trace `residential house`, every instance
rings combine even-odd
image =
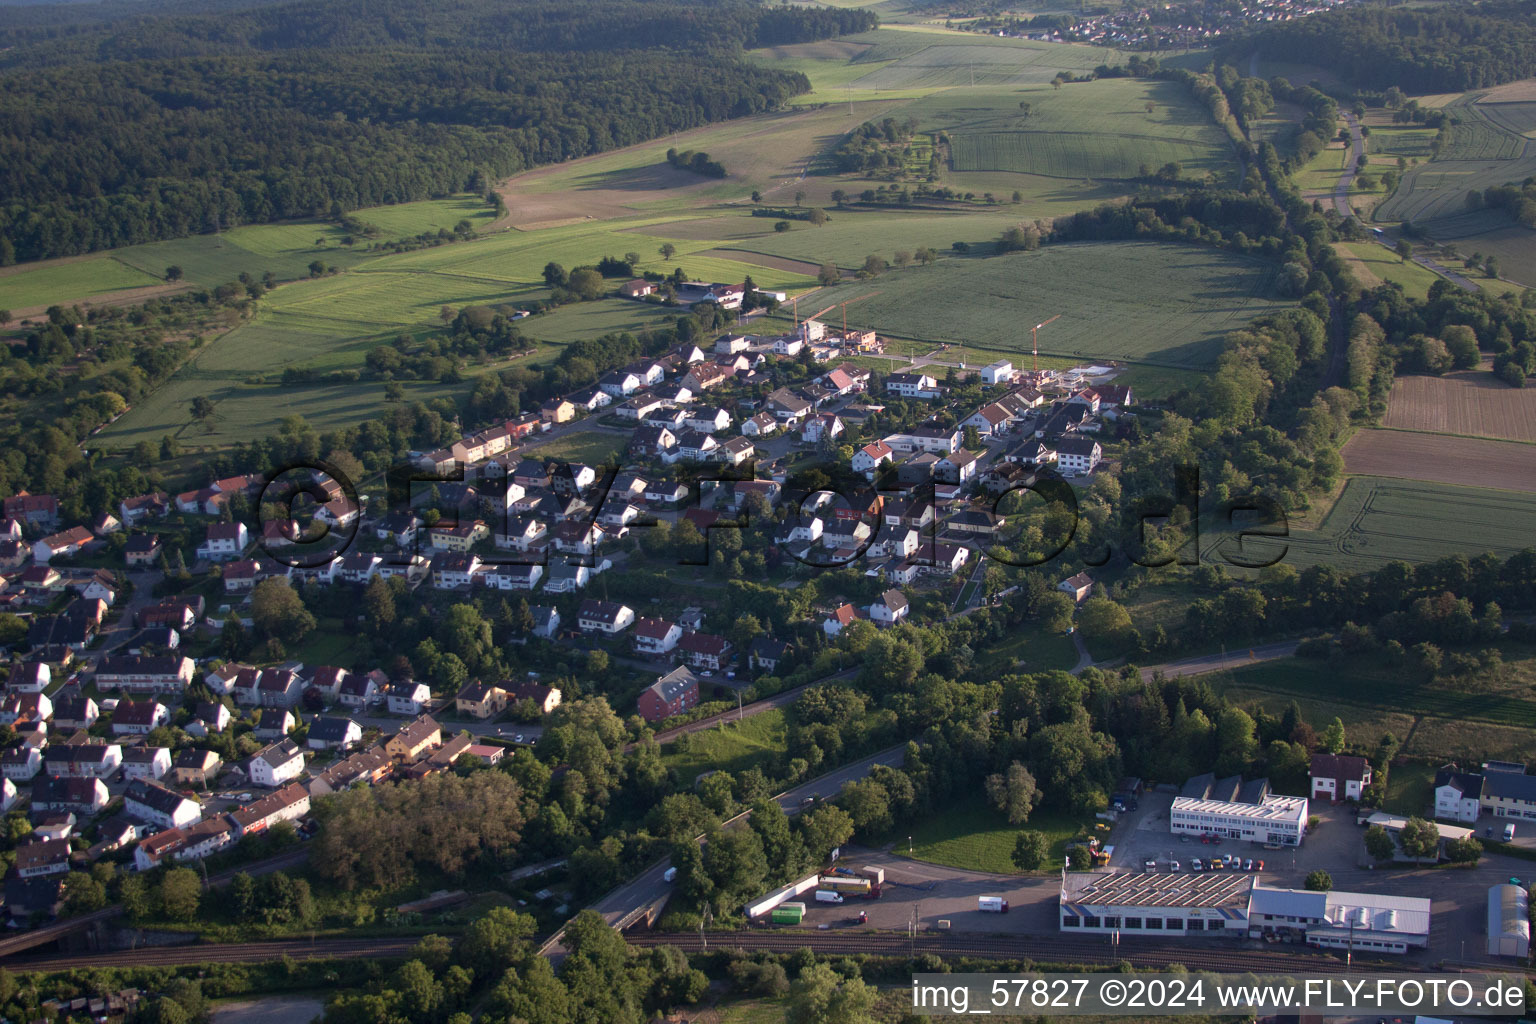
[[[541,714],[548,714],[561,704],[562,693],[559,688],[545,685],[536,681],[525,679],[520,681],[503,683],[503,688],[507,691],[509,704],[516,705],[526,701],[531,702]]]
[[[153,492],[124,499],[119,503],[119,517],[124,525],[133,526],[152,518],[160,518],[168,514],[170,507],[168,495],[163,492]]]
[[[3,516],[7,519],[13,519],[27,526],[43,529],[52,529],[57,526],[59,518],[58,500],[52,495],[36,495],[23,491],[12,497],[3,500]]]
[[[297,820],[309,812],[311,804],[311,794],[300,784],[290,784],[269,795],[248,805],[233,810],[228,816],[239,837],[264,832],[280,822]]]
[[[803,424],[801,434],[802,442],[806,444],[817,444],[824,441],[833,442],[845,432],[842,420],[834,413],[819,413],[806,418]]]
[[[170,771],[172,761],[169,748],[158,746],[138,746],[127,748],[123,754],[122,770],[124,778],[129,780],[136,779],[148,781],[158,781]]]
[[[957,533],[967,534],[978,537],[989,537],[997,533],[1006,523],[1006,517],[985,510],[969,509],[954,514],[947,522],[948,528]]]
[[[302,678],[292,670],[277,668],[261,670],[254,692],[240,703],[267,708],[291,708],[297,705],[302,696],[304,687]]]
[[[757,413],[743,421],[741,427],[742,436],[757,437],[770,435],[779,429],[779,422],[772,413],[765,411]]]
[[[71,847],[67,839],[47,839],[18,845],[15,851],[14,869],[15,877],[26,879],[67,874],[70,870]]]
[[[49,775],[35,780],[32,787],[30,807],[33,812],[61,811],[74,813],[79,816],[94,816],[105,808],[111,797],[101,777],[64,777]]]
[[[137,702],[124,698],[111,713],[113,735],[145,735],[170,721],[170,713],[166,706],[153,699]]]
[[[644,420],[653,413],[667,407],[660,397],[653,394],[641,394],[630,398],[616,407],[615,414],[623,419],[639,421]]]
[[[889,393],[912,399],[934,399],[942,396],[943,392],[937,380],[930,375],[922,373],[893,373],[886,377],[885,390]]]
[[[39,540],[33,545],[32,556],[36,563],[47,564],[51,558],[76,554],[85,546],[94,541],[94,535],[88,527],[76,526],[58,533],[52,534]]]
[[[305,757],[301,748],[291,739],[286,738],[261,749],[248,761],[248,773],[252,783],[270,788],[277,788],[299,777],[304,771]]]
[[[605,393],[614,398],[621,398],[630,395],[640,388],[643,382],[637,374],[623,370],[616,370],[605,374],[598,382],[599,388]]]
[[[980,372],[981,379],[984,385],[992,386],[1011,383],[1016,372],[1010,360],[1000,360],[983,368]]]
[[[1065,476],[1090,475],[1102,459],[1102,448],[1096,440],[1086,437],[1070,436],[1061,438],[1055,445],[1057,456],[1056,463],[1058,471]]]
[[[730,377],[730,371],[714,362],[702,362],[692,366],[679,382],[694,395],[698,395],[725,382]]]
[[[366,584],[378,574],[384,562],[382,557],[371,552],[357,551],[350,551],[340,559],[333,573],[333,581],[358,585]]]
[[[99,719],[100,709],[95,700],[76,691],[67,694],[62,691],[56,697],[53,708],[52,729],[61,732],[88,731]]]
[[[1481,804],[1484,776],[1475,773],[1461,772],[1454,764],[1447,764],[1436,773],[1433,784],[1435,798],[1434,815],[1435,819],[1469,823],[1475,823],[1481,811]]]
[[[274,707],[263,709],[259,714],[257,723],[252,733],[255,739],[262,741],[271,741],[281,739],[296,727],[298,721],[293,712],[285,708]]]
[[[641,616],[636,619],[631,634],[631,640],[637,653],[650,656],[661,656],[669,653],[676,647],[683,636],[683,629],[675,623],[661,619]]]
[[[960,449],[940,459],[935,465],[934,470],[935,479],[944,482],[963,486],[968,484],[976,478],[978,466],[978,455],[964,449]]]
[[[547,606],[532,606],[530,610],[534,620],[533,635],[542,639],[551,640],[557,635],[561,621],[558,609]],[[583,572],[587,571],[586,567],[581,566],[575,567]]]
[[[361,710],[374,700],[378,690],[377,681],[370,674],[349,674],[338,684],[336,699],[341,706],[353,710]]]
[[[395,763],[403,764],[413,762],[442,744],[441,727],[430,715],[422,715],[405,726],[385,743],[385,751]]]
[[[200,820],[202,816],[202,809],[199,803],[155,782],[136,779],[127,785],[124,794],[124,812],[130,819],[171,828],[184,828]]]
[[[196,785],[207,786],[216,778],[223,764],[221,757],[214,751],[188,747],[179,752],[173,761],[172,769],[174,780],[177,785]]]
[[[798,423],[812,412],[812,403],[787,388],[779,388],[768,395],[764,404],[764,410],[774,416],[777,421],[787,426]]]
[[[231,724],[232,718],[229,710],[222,702],[206,701],[197,703],[194,709],[193,716],[186,727],[187,734],[199,737],[203,737],[223,732]]]
[[[357,786],[377,784],[392,773],[394,765],[382,746],[375,746],[369,750],[356,752],[328,767],[310,780],[307,788],[313,797],[338,792]]]
[[[46,721],[53,713],[52,701],[46,694],[36,693],[8,692],[0,701],[0,724],[15,726],[19,723],[40,723]]]
[[[1372,768],[1369,761],[1362,756],[1315,753],[1311,756],[1309,772],[1311,782],[1310,797],[1314,800],[1325,798],[1331,802],[1344,800],[1358,803],[1372,781]]]
[[[1087,572],[1083,571],[1062,581],[1057,585],[1056,589],[1071,596],[1075,602],[1080,603],[1090,595],[1094,582]]]
[[[699,701],[699,681],[687,667],[680,667],[663,676],[640,694],[637,703],[638,714],[648,722],[654,724],[696,706]]]
[[[443,551],[432,557],[432,584],[435,589],[458,589],[470,587],[481,565],[480,559],[476,555]]]
[[[479,577],[483,585],[489,588],[508,591],[525,591],[530,592],[536,588],[544,573],[543,565],[528,563],[517,563],[515,564],[492,564],[483,568]]]
[[[890,463],[893,458],[893,450],[882,441],[874,441],[857,450],[851,460],[851,468],[854,472],[861,473],[872,479],[880,465]]]
[[[707,672],[721,671],[730,658],[731,644],[726,638],[712,634],[691,631],[684,634],[678,643],[677,648],[689,665],[695,669]]]
[[[452,525],[441,525],[429,529],[429,544],[433,550],[460,553],[468,552],[477,543],[489,538],[490,531],[485,522],[478,520]]]
[[[549,593],[566,593],[584,589],[590,581],[592,570],[589,566],[562,559],[551,565],[547,580],[544,585],[544,592]]]
[[[870,619],[878,625],[887,626],[894,625],[908,615],[910,607],[905,595],[899,590],[893,589],[884,592],[869,608]]]
[[[249,542],[248,530],[243,522],[209,524],[204,541],[196,550],[196,557],[201,560],[214,561],[229,561],[238,559],[244,551]]]
[[[390,684],[385,691],[388,710],[393,714],[414,716],[422,713],[431,702],[431,692],[427,684],[417,681],[403,681]]]
[[[852,604],[845,604],[833,610],[823,622],[823,631],[827,636],[836,637],[852,622],[862,617],[857,609]]]
[[[764,636],[754,638],[748,649],[748,658],[749,668],[755,672],[773,673],[791,657],[792,649],[788,643]]]
[[[482,720],[490,719],[504,712],[508,701],[507,691],[500,686],[475,680],[466,684],[455,696],[455,708],[458,713]]]
[[[43,759],[41,751],[29,744],[22,744],[6,749],[0,756],[0,776],[11,782],[28,781],[34,778],[43,767]]]
[[[49,663],[41,661],[19,661],[11,667],[6,688],[13,692],[41,694],[51,685],[52,675]]]
[[[312,750],[330,750],[347,751],[361,742],[362,734],[361,726],[350,718],[343,716],[319,715],[311,721],[306,738],[306,746]]]
[[[624,604],[593,599],[585,599],[578,609],[578,628],[587,633],[599,633],[612,636],[622,632],[634,623],[636,617],[633,609]]]
[[[743,437],[732,437],[715,447],[711,454],[714,460],[724,465],[739,467],[753,456],[755,448],[750,439]]]
[[[1536,819],[1536,777],[1524,773],[1524,765],[1489,762],[1483,766],[1483,783],[1480,800],[1481,811],[1502,818]]]

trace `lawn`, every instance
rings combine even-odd
[[[738,722],[728,721],[714,728],[680,737],[662,748],[663,763],[676,773],[682,783],[691,785],[700,773],[713,770],[722,770],[735,773],[766,763],[783,752],[787,739],[787,728],[782,709],[771,709]]]
[[[591,431],[582,431],[536,447],[537,456],[544,459],[556,459],[593,466],[599,466],[615,462],[619,454],[624,450],[627,438],[621,435]]]
[[[1030,335],[1021,327],[1057,313],[1062,317],[1040,336],[1041,352],[1074,359],[1123,360],[1198,370],[1213,367],[1225,334],[1282,305],[1272,294],[1274,271],[1270,265],[1209,249],[1138,242],[1111,242],[1048,246],[1037,251],[976,259],[949,259],[886,274],[874,280],[849,282],[815,293],[817,306],[848,300],[847,322],[886,334],[932,342],[960,342],[1017,354],[1029,352]],[[1104,281],[1117,282],[1113,291],[1103,288]]]
[[[71,302],[87,297],[108,295],[113,292],[165,284],[163,263],[153,275],[109,255],[99,255],[81,259],[52,261],[32,267],[24,266],[9,268],[0,275],[0,309],[19,310]]]
[[[1368,242],[1355,243],[1337,243],[1338,247],[1346,251],[1363,265],[1366,271],[1384,281],[1400,284],[1407,295],[1423,300],[1427,298],[1428,290],[1441,277],[1414,262],[1400,260],[1398,256],[1381,245]]]
[[[1408,762],[1391,766],[1388,774],[1387,793],[1382,809],[1390,813],[1408,817],[1428,814],[1434,803],[1433,782],[1436,770],[1432,765]]]
[[[1069,635],[1048,633],[1035,629],[1027,630],[1021,629],[1005,641],[987,647],[980,659],[983,665],[995,673],[1023,672],[1030,673],[1072,669],[1079,658]]]
[[[1316,529],[1296,529],[1282,542],[1247,540],[1258,553],[1279,553],[1276,543],[1286,544],[1282,560],[1299,568],[1318,563],[1332,564],[1346,572],[1370,571],[1395,558],[1420,563],[1459,553],[1471,556],[1488,550],[1506,556],[1529,546],[1536,531],[1536,509],[1529,495],[1489,489],[1374,477],[1352,476],[1335,504]]]
[[[1068,842],[1080,835],[1085,826],[1080,820],[1063,815],[1037,811],[1026,824],[1014,826],[988,804],[980,792],[952,801],[946,809],[932,814],[911,828],[911,856],[917,859],[962,869],[1007,874],[1019,874],[1010,859],[1019,831],[1036,830],[1045,832],[1051,843],[1050,858],[1041,871],[1060,871]],[[896,835],[894,851],[899,854],[907,851],[905,836]]]

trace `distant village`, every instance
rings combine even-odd
[[[376,668],[290,663],[262,666],[185,655],[183,640],[251,622],[250,595],[263,580],[359,589],[380,578],[442,601],[492,590],[528,600],[528,638],[585,651],[599,645],[662,667],[632,710],[652,726],[694,709],[712,680],[782,672],[799,653],[787,638],[760,635],[741,651],[695,606],[669,618],[585,593],[603,573],[622,573],[630,536],[648,517],[690,523],[702,534],[755,513],[782,553],[809,566],[861,566],[884,587],[870,603],[827,606],[814,623],[816,634],[832,639],[858,619],[889,627],[910,615],[912,588],[923,580],[958,581],[978,565],[1006,526],[995,497],[1049,475],[1081,484],[1106,470],[1100,433],[1136,406],[1131,388],[1107,382],[1115,367],[1023,371],[1002,360],[975,371],[925,365],[879,374],[885,344],[874,333],[805,320],[783,335],[724,334],[708,351],[692,344],[613,370],[594,384],[414,458],[423,476],[463,473],[461,481],[434,484],[432,508],[382,509],[317,470],[310,479],[314,519],[355,539],[349,550],[319,562],[284,557],[305,543],[297,521],[276,520],[256,529],[231,510],[256,507],[270,481],[257,475],[218,479],[185,493],[136,495],[94,522],[65,525],[52,495],[23,493],[4,499],[0,538],[0,611],[20,616],[28,631],[9,667],[0,722],[15,738],[0,755],[0,811],[26,811],[31,826],[4,886],[11,921],[41,921],[58,913],[66,874],[102,857],[130,854],[134,869],[204,858],[285,821],[305,832],[312,799],[328,793],[515,757],[519,740],[482,726],[497,720],[534,721],[558,708],[563,693],[536,678],[470,681],[453,693]],[[202,532],[192,570],[216,575],[221,601],[195,593],[150,598],[135,579],[168,566],[164,524],[173,519]],[[538,448],[556,431],[601,431],[624,442],[622,468],[545,459]],[[807,458],[871,485],[857,501],[825,490],[786,510],[792,465]],[[918,403],[921,419],[888,433],[867,430],[893,402]],[[701,284],[713,301],[740,306],[741,289]],[[229,760],[236,725],[260,748]],[[150,740],[170,724],[188,739],[178,750]],[[1059,587],[1081,601],[1093,582],[1079,573]],[[777,368],[815,366],[779,387]],[[447,715],[470,727],[443,726]]]
[[[1050,15],[1043,18],[985,18],[970,23],[955,21],[952,27],[973,29],[1001,36],[1055,42],[1078,42],[1125,49],[1160,51],[1202,47],[1220,42],[1237,28],[1288,21],[1341,7],[1356,0],[1246,0],[1242,2],[1218,5],[1173,3],[1150,7],[1125,7],[1108,14],[1080,17]]]

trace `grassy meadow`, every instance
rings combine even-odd
[[[916,859],[963,869],[1004,874],[1019,874],[1010,857],[1019,831],[1036,830],[1044,832],[1050,841],[1050,854],[1041,872],[1060,871],[1068,843],[1082,833],[1084,823],[1069,816],[1037,811],[1026,824],[1012,825],[978,793],[954,801],[946,808],[928,816],[911,827],[911,856]],[[907,835],[896,835],[893,853],[908,853]]]
[[[688,784],[701,773],[714,770],[739,772],[768,761],[784,750],[787,736],[787,725],[782,710],[773,709],[737,722],[727,722],[718,727],[686,735],[662,747],[663,764],[676,772],[679,780]]]

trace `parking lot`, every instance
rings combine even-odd
[[[1486,855],[1477,868],[1395,866],[1376,869],[1364,855],[1363,832],[1349,807],[1315,803],[1311,809],[1320,821],[1301,847],[1276,850],[1229,839],[1220,846],[1202,844],[1197,836],[1183,842],[1167,830],[1172,795],[1149,793],[1141,798],[1138,809],[1115,822],[1105,842],[1115,847],[1113,869],[1141,872],[1146,860],[1157,859],[1159,871],[1167,871],[1171,861],[1179,861],[1182,873],[1189,874],[1191,858],[1227,853],[1265,863],[1251,874],[1271,887],[1303,888],[1307,873],[1319,868],[1330,872],[1334,889],[1432,898],[1433,916],[1428,952],[1407,956],[1410,962],[1483,961],[1487,889],[1514,876],[1530,881],[1536,865],[1509,857]],[[1043,935],[1056,933],[1060,876],[996,875],[910,860],[895,853],[844,848],[843,862],[850,866],[879,865],[887,877],[880,900],[850,899],[839,905],[818,904],[807,898],[806,927],[853,928],[860,910],[868,913],[868,927],[902,932],[915,920],[919,929]],[[979,896],[1001,896],[1011,904],[1007,915],[981,912],[976,902]]]

